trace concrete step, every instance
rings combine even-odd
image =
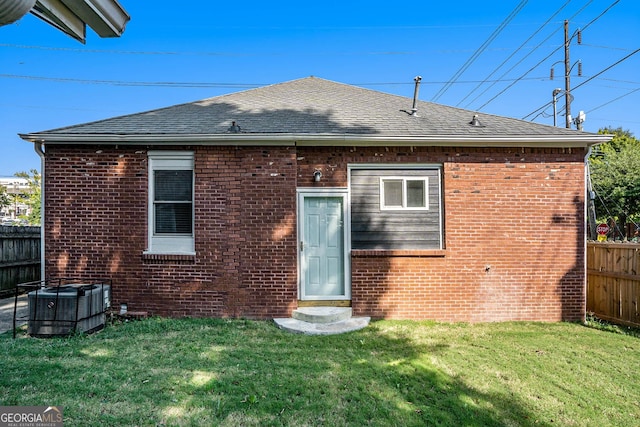
[[[333,323],[345,320],[350,319],[352,315],[352,311],[351,307],[331,307],[321,306],[319,307],[301,307],[293,311],[292,316],[295,319],[311,323]]]
[[[290,332],[311,335],[332,335],[355,331],[365,328],[370,323],[370,317],[354,317],[331,323],[313,323],[291,318],[279,318],[273,319],[279,328]]]
[[[301,307],[293,311],[292,318],[278,318],[274,319],[275,323],[282,329],[291,332],[312,335],[326,335],[337,334],[359,330],[367,326],[370,321],[370,317],[352,317],[352,309],[349,307]]]

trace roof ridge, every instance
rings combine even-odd
[[[108,139],[110,135],[122,142],[153,135],[164,141],[183,138],[194,140],[212,138],[240,139],[242,135],[294,135],[305,138],[315,135],[334,138],[337,143],[353,137],[363,138],[367,136],[375,140],[404,138],[428,141],[439,137],[443,139],[501,140],[529,138],[541,140],[545,139],[582,138],[592,134],[425,101],[417,99],[418,114],[410,114],[413,98],[368,88],[339,82],[311,75],[295,79],[154,109],[36,133],[22,135],[23,139],[51,141],[54,134],[56,141],[64,140],[65,135],[72,139],[87,135],[87,140],[100,135]],[[241,130],[231,135],[229,130],[234,120]],[[475,114],[479,116],[479,125],[472,125]]]

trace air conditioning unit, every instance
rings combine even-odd
[[[110,285],[102,284],[71,284],[67,285],[47,287],[28,292],[29,317],[28,324],[28,335],[39,337],[61,336],[68,335],[74,332],[84,332],[89,333],[102,329],[106,322],[106,311],[111,305],[110,295],[111,291]]]

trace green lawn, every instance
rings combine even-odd
[[[302,336],[279,331],[271,322],[211,319],[154,319],[110,325],[98,334],[58,339],[11,338],[11,333],[0,334],[0,405],[63,405],[66,426],[76,426],[446,426],[640,426],[640,338],[636,335],[564,323],[445,324],[428,322],[390,321],[375,322],[362,331],[338,336]]]

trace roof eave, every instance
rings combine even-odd
[[[612,139],[613,135],[589,134],[563,135],[468,136],[447,135],[407,136],[311,134],[175,134],[75,134],[50,133],[18,134],[23,139],[32,143],[83,145],[179,145],[183,144],[198,145],[216,145],[237,146],[241,145],[300,146],[447,146],[488,147],[587,147],[607,142]]]

